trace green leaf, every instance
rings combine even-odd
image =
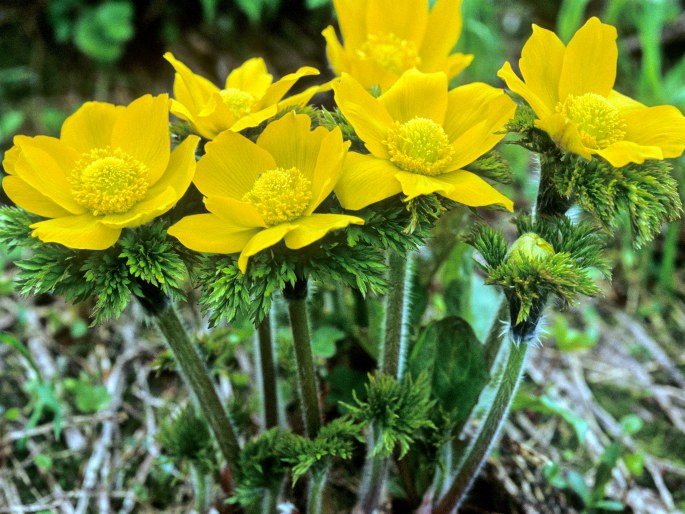
[[[312,350],[313,354],[324,358],[330,358],[334,356],[336,352],[336,342],[345,336],[345,333],[337,328],[329,325],[325,325],[317,328],[313,331],[311,340]]]
[[[638,478],[642,476],[644,469],[645,454],[641,450],[634,453],[630,453],[623,455],[623,460],[631,475]]]
[[[578,471],[574,470],[570,470],[567,475],[567,483],[569,488],[579,495],[583,502],[585,506],[592,506],[592,496],[590,490],[586,484],[584,478]]]
[[[104,385],[93,385],[89,383],[79,382],[79,383],[75,391],[75,404],[78,410],[85,414],[98,412],[106,408],[111,400],[111,396]]]
[[[134,31],[132,19],[134,13],[132,4],[120,1],[118,2],[107,2],[84,11],[74,27],[74,44],[86,55],[98,61],[105,63],[112,63],[119,59],[122,53],[126,42],[133,37]]]
[[[619,501],[613,500],[601,500],[594,503],[593,507],[596,509],[619,512],[625,512],[625,505]]]
[[[4,143],[12,138],[12,137],[19,129],[24,122],[25,116],[23,112],[16,110],[12,110],[4,113],[0,116],[0,143]]]
[[[487,368],[482,344],[478,341],[469,324],[461,318],[449,317],[432,323],[426,327],[412,348],[408,363],[408,370],[411,376],[418,378],[421,373],[427,373],[431,385],[432,395],[447,414],[455,425],[460,426],[466,420],[488,379]]]
[[[637,415],[633,414],[629,414],[622,417],[619,422],[622,430],[625,434],[629,435],[633,435],[639,432],[644,426],[644,422],[642,418]]]
[[[11,347],[17,351],[27,362],[35,372],[38,377],[41,377],[41,373],[35,362],[32,357],[29,351],[23,343],[12,335],[0,331],[0,344],[5,344]]]
[[[34,461],[35,465],[42,470],[47,471],[53,468],[53,459],[49,456],[45,454],[39,454],[35,456]]]
[[[566,407],[560,404],[546,394],[538,396],[527,394],[523,392],[519,392],[514,399],[512,406],[512,410],[527,409],[537,412],[558,415],[574,429],[579,444],[583,444],[586,435],[589,429],[588,422]]]

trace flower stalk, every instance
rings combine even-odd
[[[390,250],[388,258],[388,282],[391,286],[386,297],[383,339],[381,343],[381,372],[393,376],[399,380],[403,369],[407,340],[407,320],[409,305],[409,301],[412,260],[411,254],[404,256],[396,251]]]
[[[257,326],[257,333],[260,371],[261,373],[264,425],[266,430],[278,426],[278,397],[275,361],[273,352],[271,326],[271,317],[267,315]]]
[[[321,424],[321,417],[318,399],[318,394],[309,327],[306,308],[307,282],[305,278],[298,278],[295,284],[287,284],[284,290],[284,295],[287,300],[297,367],[298,386],[302,404],[302,412],[306,436],[313,439],[318,434]]]
[[[192,393],[196,398],[208,422],[215,437],[220,450],[230,470],[234,477],[239,457],[240,447],[237,436],[211,380],[209,372],[196,347],[191,340],[177,311],[171,303],[166,300],[159,290],[148,291],[149,286],[146,291],[147,295],[141,303],[154,318],[156,325],[165,338],[167,343],[175,357],[184,378]]]

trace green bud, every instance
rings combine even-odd
[[[528,232],[521,235],[510,247],[505,257],[505,262],[515,265],[519,265],[534,260],[541,260],[554,254],[555,252],[551,244],[535,233]]]

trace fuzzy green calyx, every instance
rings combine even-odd
[[[174,415],[171,420],[161,425],[158,435],[158,439],[163,448],[165,453],[174,459],[181,461],[189,461],[206,470],[210,467],[213,448],[211,435],[206,421],[195,413],[191,405],[186,407]]]
[[[175,240],[167,235],[165,222],[159,221],[132,229],[124,229],[119,241],[112,247],[102,251],[80,250],[71,249],[58,244],[44,243],[31,236],[30,225],[38,219],[18,208],[0,208],[0,243],[7,244],[9,248],[22,247],[32,250],[30,255],[15,262],[19,270],[16,280],[20,292],[24,295],[50,293],[64,296],[69,302],[81,302],[94,297],[93,324],[99,324],[109,319],[119,317],[133,296],[144,298],[148,289],[158,290],[162,296],[183,297],[183,285],[186,275],[186,263],[192,262],[194,258]]]
[[[594,268],[609,278],[609,264],[603,254],[604,242],[596,226],[587,222],[575,224],[567,217],[541,218],[534,220],[529,216],[520,216],[517,220],[517,232],[520,238],[508,249],[502,233],[484,225],[476,226],[466,240],[483,256],[483,266],[488,275],[487,283],[501,286],[512,308],[513,329],[522,328],[521,332],[524,340],[535,328],[547,297],[551,295],[560,298],[563,307],[574,303],[579,295],[594,296],[601,292],[589,273]],[[527,325],[521,325],[528,321],[530,316],[532,321]]]
[[[408,377],[400,382],[390,375],[380,374],[376,376],[369,376],[369,382],[366,386],[367,399],[363,401],[354,395],[356,405],[344,404],[350,412],[351,417],[365,425],[372,425],[380,431],[371,454],[389,457],[398,446],[400,451],[400,459],[409,451],[413,443],[422,436],[424,430],[435,430],[435,426],[428,416],[435,405],[435,400],[430,400],[430,384],[426,374],[420,375],[415,381]]]

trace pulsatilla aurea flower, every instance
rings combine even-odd
[[[13,147],[6,153],[3,165],[8,175],[1,183],[7,195],[19,206],[30,212],[49,219],[32,224],[33,235],[43,241],[59,243],[70,248],[100,250],[112,246],[118,239],[123,228],[141,225],[171,209],[186,191],[191,182],[196,167],[195,152],[199,137],[190,135],[171,153],[169,127],[169,99],[167,95],[154,96],[146,95],[125,106],[117,106],[107,103],[87,102],[64,122],[59,139],[45,136],[15,136]]]
[[[523,82],[514,72],[507,61],[498,73],[510,89],[527,101],[538,117],[536,125],[547,133],[560,148],[589,159],[596,153],[617,168],[630,163],[642,163],[648,159],[662,159],[680,156],[685,148],[685,119],[676,107],[670,106],[648,107],[613,90],[616,74],[617,58],[616,29],[594,17],[578,30],[567,46],[552,32],[533,25],[533,34],[523,47],[519,66]]]
[[[438,0],[429,11],[428,0],[333,0],[336,11],[344,46],[340,43],[332,26],[327,27],[322,33],[326,39],[328,59],[334,71],[338,74],[345,72],[353,76],[367,89],[377,85],[385,92],[405,71],[414,67],[425,72],[444,71],[450,79],[469,65],[474,56],[451,52],[460,36],[462,25],[461,0]]]
[[[394,86],[376,99],[354,79],[345,73],[335,88],[335,99],[341,111],[364,143],[370,154],[349,153],[335,192],[344,208],[356,210],[402,192],[409,199],[434,193],[469,206],[501,205],[511,211],[514,204],[481,178],[464,168],[495,146],[504,136],[503,127],[514,114],[515,104],[503,91],[481,83],[475,83],[448,90],[448,80],[444,73],[423,74],[415,69],[404,74]]]
[[[363,224],[362,218],[339,214],[313,213],[331,192],[336,183],[347,152],[348,143],[344,142],[339,127],[329,131],[321,126],[310,132],[311,119],[307,116],[289,113],[267,126],[255,143],[237,133],[226,131],[206,145],[206,153],[199,161],[194,183],[205,196],[205,205],[209,213],[185,217],[169,229],[169,233],[190,249],[202,252],[221,253],[240,253],[238,264],[240,269],[245,273],[249,257],[284,240],[286,246],[291,249],[300,249],[320,239],[331,230],[343,228],[351,224]]]
[[[266,64],[262,58],[251,58],[230,73],[226,79],[224,88],[221,89],[205,78],[192,72],[186,65],[167,52],[163,57],[171,63],[176,72],[173,89],[175,97],[172,101],[171,112],[180,118],[189,122],[197,133],[208,139],[212,139],[225,130],[239,131],[256,126],[289,107],[306,104],[318,92],[330,89],[329,85],[312,86],[297,94],[283,98],[301,77],[320,74],[317,69],[305,66],[275,82],[272,75],[267,72]]]

